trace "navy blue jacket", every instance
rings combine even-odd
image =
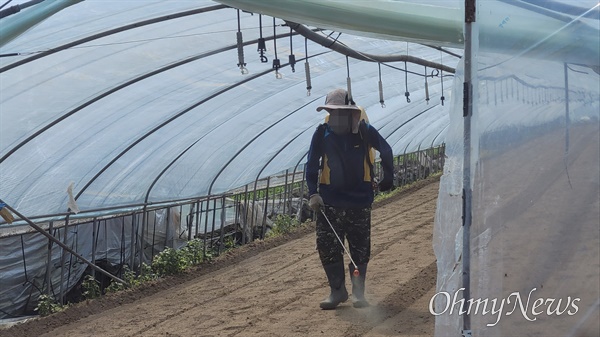
[[[360,134],[336,135],[326,123],[320,127],[325,127],[324,133],[317,128],[313,135],[309,151],[306,173],[309,195],[320,194],[325,204],[337,207],[362,208],[371,206],[374,196],[369,166],[365,161],[367,154],[365,143]],[[366,133],[368,145],[379,151],[384,175],[384,180],[393,178],[393,157],[391,147],[375,128],[366,123]],[[319,173],[322,163],[322,172],[319,180]]]

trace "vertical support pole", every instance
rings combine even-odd
[[[140,275],[142,272],[142,268],[141,268],[144,258],[144,233],[146,225],[147,219],[147,205],[145,204],[142,211],[142,219],[141,223],[140,234],[138,238],[139,242],[138,244],[139,246],[139,265]]]
[[[121,216],[121,227],[122,225],[121,232],[121,236],[120,255],[120,266],[119,270],[121,270],[121,273],[117,276],[122,277],[122,269],[124,264],[125,246],[125,216]]]
[[[425,150],[420,150],[421,156],[420,163],[421,161],[421,175],[420,179],[422,179],[426,178],[427,160],[427,150],[423,149]]]
[[[51,280],[51,274],[52,252],[52,240],[49,239],[48,242],[47,262],[46,279],[47,291],[47,295],[50,296],[51,294],[51,287],[52,289]],[[50,221],[49,224],[48,232],[51,236],[52,235],[53,227],[53,221]]]
[[[417,180],[419,180],[421,179],[423,175],[422,174],[423,165],[422,164],[423,158],[422,154],[423,154],[421,150],[418,147],[416,155],[417,167]]]
[[[64,299],[64,290],[65,292],[64,285],[64,269],[66,261],[66,251],[63,247],[61,254],[61,267],[60,288],[60,303],[64,305],[65,304]],[[65,219],[64,231],[63,236],[63,241],[65,245],[69,245],[67,243],[67,235],[68,229],[69,215],[67,215]]]
[[[187,229],[188,233],[187,237],[187,241],[190,241],[192,238],[192,230],[193,222],[196,221],[196,217],[194,215],[195,211],[196,213],[197,205],[197,200],[196,202],[192,202],[190,205],[190,211],[187,217]]]
[[[240,211],[241,213],[241,206],[240,208],[241,202],[241,196],[239,193],[234,199],[234,208],[235,214],[234,218],[235,234],[235,239],[237,239],[237,233],[238,227],[237,227],[241,220],[241,216]],[[243,232],[242,234],[242,243],[243,241]]]
[[[219,254],[221,253],[222,249],[222,248],[225,244],[224,240],[224,236],[225,218],[226,220],[225,213],[226,212],[225,203],[226,199],[225,196],[222,196],[221,200],[221,204],[220,225],[220,240],[221,244],[219,246]]]
[[[95,266],[96,262],[97,240],[97,233],[96,231],[97,219],[98,218],[94,217],[92,223],[92,259],[91,261]],[[92,273],[91,276],[95,278],[95,270],[92,269]]]
[[[206,201],[205,221],[204,226],[203,245],[203,256],[206,257],[207,253],[207,249],[206,251],[207,246],[206,241],[207,237],[208,225],[208,216],[210,204],[210,196],[209,196]]]
[[[196,213],[195,222],[195,232],[193,237],[197,237],[199,232],[199,229],[200,221],[202,213],[202,208],[203,204],[201,201],[197,201]]]
[[[165,244],[164,242],[165,247],[170,247],[169,242],[170,227],[171,223],[171,207],[167,207],[166,210],[166,220],[165,239]]]
[[[215,223],[216,219],[217,203],[217,199],[216,196],[213,200],[213,205],[212,220],[211,239],[211,248],[215,249],[214,248],[213,246],[214,244]]]
[[[300,214],[301,216],[302,212],[304,205],[304,187],[306,183],[306,164],[303,164],[302,172],[302,176],[300,192],[299,205]]]
[[[105,218],[104,221],[104,243],[105,247],[104,248],[105,255],[104,259],[108,261],[108,222]],[[100,223],[99,226],[100,228]]]
[[[136,241],[136,232],[137,234],[135,223],[135,212],[132,212],[131,217],[131,234],[130,255],[130,271],[134,271],[135,257],[136,249],[137,245],[135,239]]]
[[[152,211],[153,213],[153,225],[152,240],[151,249],[150,262],[152,262],[154,257],[155,248],[156,242],[155,243],[156,235],[156,231],[157,217],[157,213],[158,209],[156,209]]]
[[[289,210],[288,215],[292,216],[292,210],[293,212],[292,205],[293,195],[295,179],[297,166],[293,170],[291,183],[290,186],[290,190],[289,188],[288,193],[286,196],[287,200],[289,200]]]
[[[428,151],[429,155],[428,156],[429,176],[430,175],[434,173],[433,161],[435,153],[435,149],[433,148],[428,149]]]
[[[404,185],[407,183],[409,171],[408,173],[408,160],[406,152],[406,149],[403,154],[403,162],[404,172],[402,181],[402,185]]]
[[[446,159],[445,152],[445,142],[442,146],[441,164],[441,166],[443,172],[443,168],[445,164],[445,157]]]
[[[261,234],[261,238],[264,239],[266,230],[267,209],[267,204],[269,196],[270,179],[270,175],[267,179],[267,184],[265,192],[265,200],[264,205],[265,205],[263,213],[263,217]]]
[[[179,206],[179,223],[174,226],[175,227],[176,225],[176,232],[173,234],[172,245],[174,248],[175,246],[176,239],[180,239],[182,234],[181,232],[181,228],[183,216],[183,210],[184,206],[183,204]]]
[[[257,226],[256,222],[258,215],[255,215],[256,204],[257,200],[257,190],[258,176],[254,184],[253,196],[252,200],[253,200],[252,204],[251,219],[251,229],[252,241],[254,238],[254,231],[256,224]]]
[[[286,169],[285,176],[285,180],[283,200],[284,204],[283,205],[283,214],[286,214],[286,209],[288,190],[288,181],[289,169]]]
[[[271,197],[272,205],[272,212],[275,213],[275,203],[276,199],[275,188],[273,188],[273,192]],[[265,203],[265,210],[267,209],[268,199],[269,198],[266,198]],[[267,186],[267,191],[269,188],[269,183]],[[279,200],[281,200],[281,196],[280,196]],[[270,176],[269,178],[266,179],[270,179]]]
[[[463,324],[462,335],[466,337],[471,337],[471,319],[470,314],[467,309],[468,301],[471,297],[470,276],[470,233],[472,218],[472,195],[471,172],[471,125],[473,113],[473,70],[476,63],[474,58],[475,54],[473,48],[475,36],[473,32],[473,24],[476,20],[476,0],[465,0],[465,69],[463,91],[464,140],[463,167],[463,221],[462,280],[463,294],[464,298],[462,312]],[[496,91],[494,95],[496,98]]]
[[[242,240],[242,244],[246,244],[249,240],[246,235],[248,228],[248,218],[249,212],[248,207],[249,203],[248,198],[248,185],[245,186],[244,195],[244,216],[243,214],[244,220],[243,227]]]

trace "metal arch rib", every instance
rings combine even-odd
[[[152,130],[132,144],[128,148],[124,150],[110,162],[89,181],[76,196],[75,199],[77,199],[95,180],[115,162],[129,150],[158,129],[175,119],[207,101],[249,81],[274,71],[274,69],[269,69],[243,80],[223,89],[185,109],[177,115],[166,121]],[[148,203],[149,196],[153,188],[158,181],[170,167],[176,163],[180,158],[204,137],[201,137],[190,145],[184,150],[163,169],[152,182],[146,194],[144,204]],[[209,190],[209,194],[216,179],[222,172],[225,168],[243,149],[242,149],[221,169],[211,184]],[[310,57],[318,56],[329,52],[317,53]],[[287,64],[283,64],[282,67],[289,65]],[[299,59],[300,62],[305,59]],[[250,144],[248,143],[244,148]]]
[[[15,146],[0,158],[0,164],[4,161],[20,148],[47,130],[73,114],[115,92],[137,82],[165,71],[213,54],[236,48],[236,44],[189,58],[164,67],[134,78],[91,99],[51,122],[25,139]],[[0,69],[0,73],[4,72],[19,66],[80,44],[131,29],[168,20],[229,7],[222,5],[218,5],[161,17],[147,20],[132,24],[120,27],[72,42],[14,63],[6,66]],[[255,43],[255,41],[248,41],[247,44]]]
[[[439,105],[440,104],[436,104],[422,111],[409,119],[400,125],[395,129],[391,132],[389,134],[386,138],[385,136],[386,139],[396,132],[402,127],[419,116],[430,110]],[[393,144],[392,147],[396,144],[397,144],[399,140]]]
[[[221,174],[233,161],[238,156],[251,144],[262,135],[267,131],[282,121],[295,113],[299,111],[304,107],[312,103],[321,98],[321,97],[314,99],[291,112],[278,120],[274,123],[269,126],[255,136],[249,141],[237,152],[233,155],[230,159],[219,171],[215,176],[212,181],[210,185],[208,191],[209,196],[216,181]],[[298,137],[301,133],[293,139]]]
[[[439,136],[445,131],[449,128],[449,124],[448,124],[444,126],[440,132],[436,135],[432,141],[431,146],[432,148],[433,146],[433,145]]]
[[[407,148],[411,145],[414,140],[414,138],[407,143],[407,144],[405,148],[404,153],[406,153]],[[432,107],[428,109],[411,118],[411,120],[429,110],[434,107]],[[421,140],[418,145],[418,151],[420,151],[420,148],[422,144],[423,140]],[[400,137],[392,146],[392,147],[399,143],[401,139]],[[426,125],[422,127],[424,128],[428,128],[429,126],[430,125]],[[403,125],[409,122],[410,120],[405,123],[403,123]]]
[[[238,45],[231,45],[222,48],[188,58],[136,77],[109,90],[87,101],[51,122],[26,138],[16,145],[4,155],[0,159],[0,164],[3,162],[15,152],[38,136],[65,119],[94,103],[116,92],[140,81],[168,70],[178,67],[205,57],[211,56],[225,51],[235,49]],[[254,44],[258,42],[258,40],[251,40],[243,43],[244,46]],[[288,37],[290,34],[277,34],[276,38]],[[272,40],[273,36],[265,38],[267,40]]]
[[[78,193],[75,197],[76,201],[86,189],[101,175],[113,164],[126,153],[142,141],[158,130],[190,111],[202,104],[215,97],[238,86],[243,84],[274,70],[270,69],[259,73],[258,73],[223,89],[198,102],[195,103],[158,125],[136,140],[123,150],[108,163],[91,179],[86,184]],[[173,165],[172,161],[169,165]]]
[[[315,126],[311,126],[306,128],[295,136],[282,147],[271,157],[261,169],[257,175],[256,179],[257,181],[260,177],[260,176],[266,167],[288,146],[301,135],[307,131],[314,127]]]
[[[0,73],[10,70],[38,59],[84,43],[128,30],[169,20],[176,19],[187,16],[228,8],[226,5],[215,5],[213,6],[196,9],[145,20],[119,27],[83,38],[40,53],[0,68]]]

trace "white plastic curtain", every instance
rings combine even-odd
[[[486,48],[496,41],[490,41],[489,22],[475,24],[479,39],[473,97],[474,110],[471,134],[471,181],[463,182],[463,150],[464,139],[461,97],[464,74],[460,69],[455,78],[455,94],[446,146],[447,159],[440,189],[433,246],[438,260],[438,293],[432,300],[432,309],[437,316],[435,336],[456,336],[462,332],[464,315],[470,315],[472,336],[594,336],[600,332],[598,320],[600,297],[600,223],[599,201],[600,91],[598,43],[586,44],[582,39],[599,36],[598,5],[592,1],[584,8],[555,3],[531,8],[526,16],[499,2],[478,2],[478,13],[485,13],[497,18],[497,29],[513,30],[517,27],[534,27],[547,35],[531,43],[521,43],[518,38],[503,51],[498,48]],[[472,215],[471,234],[467,242],[462,241],[463,189],[470,185],[473,192],[472,204],[467,206]],[[470,285],[462,285],[463,244],[469,244]],[[463,299],[464,287],[470,287],[470,298]],[[589,48],[590,52],[572,55],[581,48]]]

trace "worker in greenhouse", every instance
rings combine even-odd
[[[349,298],[345,285],[344,252],[350,256],[349,268],[352,285],[353,306],[357,308],[369,306],[364,296],[366,271],[370,256],[371,207],[374,197],[374,190],[387,191],[393,187],[393,159],[391,147],[375,128],[361,119],[361,108],[356,106],[345,89],[335,89],[326,96],[325,105],[319,106],[316,111],[326,110],[329,114],[327,123],[319,125],[312,138],[308,155],[306,174],[310,198],[309,205],[317,214],[316,229],[317,249],[330,286],[330,295],[319,304],[321,309],[333,309]],[[378,183],[374,180],[372,147],[379,151],[384,178]],[[348,241],[349,252],[344,245],[344,238]]]

